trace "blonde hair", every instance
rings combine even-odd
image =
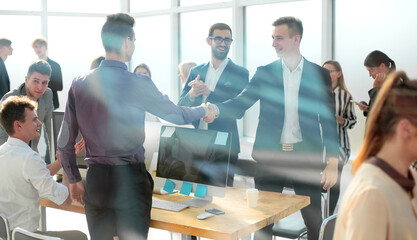
[[[367,121],[367,127],[363,144],[358,155],[355,160],[352,167],[352,173],[356,172],[362,163],[379,152],[385,141],[393,135],[397,124],[402,119],[408,119],[413,125],[417,126],[417,80],[409,80],[405,72],[399,71],[389,75],[378,94]]]

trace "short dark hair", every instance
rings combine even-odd
[[[48,43],[46,39],[42,38],[37,38],[34,40],[33,41],[31,45],[33,49],[34,48],[36,44],[43,45],[46,47],[44,48],[48,48]]]
[[[214,35],[213,34],[214,30],[218,29],[219,30],[229,30],[232,36],[232,31],[229,25],[228,25],[224,23],[216,23],[214,24],[210,27],[208,36],[210,37]]]
[[[50,65],[47,61],[39,59],[37,60],[36,60],[30,65],[28,70],[27,75],[28,79],[34,72],[37,72],[43,75],[46,75],[51,76],[51,74],[52,70]]]
[[[37,102],[30,99],[26,96],[10,96],[1,104],[0,115],[0,122],[6,132],[9,136],[15,133],[13,126],[14,121],[19,120],[17,121],[25,122],[25,109],[28,108],[32,110],[37,109]]]
[[[121,48],[124,40],[127,37],[134,38],[134,32],[133,27],[135,23],[134,18],[127,14],[123,13],[118,13],[116,14],[108,15],[106,23],[103,25],[101,33],[102,42],[106,52],[113,52],[120,53]]]
[[[395,62],[384,53],[378,50],[375,50],[368,54],[364,61],[364,66],[369,67],[378,67],[383,63],[386,67],[390,69],[390,73],[391,72],[396,70],[396,67]]]
[[[10,46],[12,43],[12,41],[6,38],[0,38],[0,47],[6,46]]]
[[[285,16],[287,17],[282,17],[273,22],[272,26],[276,27],[284,24],[288,26],[290,37],[292,37],[296,35],[300,35],[300,40],[302,39],[303,33],[303,25],[301,20],[292,16]]]

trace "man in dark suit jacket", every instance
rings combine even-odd
[[[192,68],[182,91],[178,105],[187,106],[198,106],[205,102],[218,103],[231,99],[239,94],[249,82],[249,75],[248,70],[235,64],[227,57],[232,41],[232,33],[231,29],[227,24],[221,23],[216,23],[210,27],[209,34],[206,40],[211,49],[211,57],[210,62],[202,64]],[[213,123],[208,124],[203,121],[197,121],[192,124],[197,128],[228,132],[232,132],[232,143],[229,168],[229,173],[227,183],[232,187],[234,175],[236,171],[236,164],[240,150],[239,137],[236,121],[236,118],[222,117],[217,118]]]
[[[9,55],[12,55],[13,49],[11,46],[12,42],[8,39],[4,38],[0,38],[0,98],[2,98],[6,93],[10,91],[10,81],[8,73],[6,67],[4,63]]]
[[[218,104],[219,116],[240,118],[249,107],[259,100],[260,104],[260,114],[252,156],[257,162],[257,169],[255,179],[256,188],[262,190],[282,192],[284,186],[291,185],[296,194],[310,196],[310,205],[300,210],[308,230],[308,239],[312,240],[318,238],[322,218],[321,211],[321,190],[331,188],[337,181],[338,151],[339,142],[337,134],[330,75],[327,70],[306,60],[301,54],[299,48],[303,30],[301,21],[293,17],[282,17],[274,22],[273,45],[280,60],[258,68],[250,83],[239,96],[222,104]],[[272,231],[272,224],[255,233],[255,239],[271,239]],[[327,163],[323,158],[324,145],[326,150]]]

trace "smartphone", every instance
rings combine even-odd
[[[213,208],[209,208],[204,210],[209,213],[211,213],[217,215],[224,214],[225,212],[218,209]]]
[[[349,101],[355,104],[363,106],[367,106],[367,104],[365,104],[352,100]]]

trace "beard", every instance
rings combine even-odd
[[[229,51],[229,47],[228,49],[226,46],[225,51],[218,51],[217,48],[213,47],[215,48],[212,47],[212,53],[213,57],[220,60],[224,60],[227,56]]]

